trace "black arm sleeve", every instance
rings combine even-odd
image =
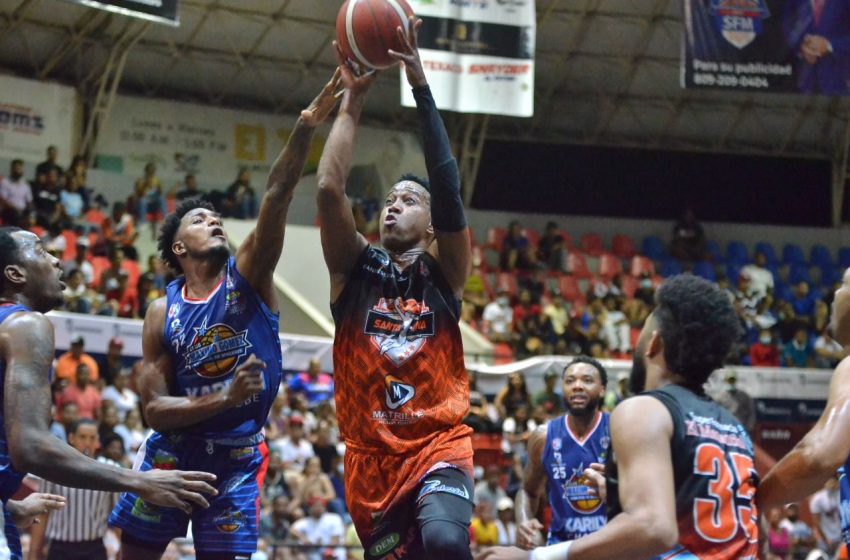
[[[459,232],[466,228],[467,224],[460,193],[460,180],[458,166],[451,152],[449,140],[446,129],[435,103],[429,85],[413,89],[413,94],[419,115],[423,146],[431,193],[432,222],[435,230],[447,232]]]

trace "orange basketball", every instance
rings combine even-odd
[[[390,49],[400,52],[404,49],[397,33],[397,28],[401,27],[407,34],[409,26],[408,17],[414,13],[405,0],[346,0],[339,11],[336,24],[337,40],[344,56],[353,61],[370,68],[383,69],[392,66],[397,62],[386,53]]]

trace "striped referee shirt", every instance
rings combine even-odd
[[[67,506],[62,510],[51,512],[46,529],[45,536],[48,541],[81,542],[101,539],[106,534],[108,518],[119,497],[119,493],[113,493],[88,489],[71,488],[62,486],[46,480],[40,480],[40,491],[64,496],[67,500]],[[109,459],[100,456],[96,461],[117,467],[121,466]]]

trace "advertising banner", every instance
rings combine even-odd
[[[179,26],[178,0],[66,0],[79,4],[90,7],[114,12],[133,17],[140,18],[175,26]]]

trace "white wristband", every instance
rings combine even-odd
[[[567,541],[560,543],[544,547],[536,548],[532,551],[529,557],[529,560],[568,560],[568,553],[573,541]]]

